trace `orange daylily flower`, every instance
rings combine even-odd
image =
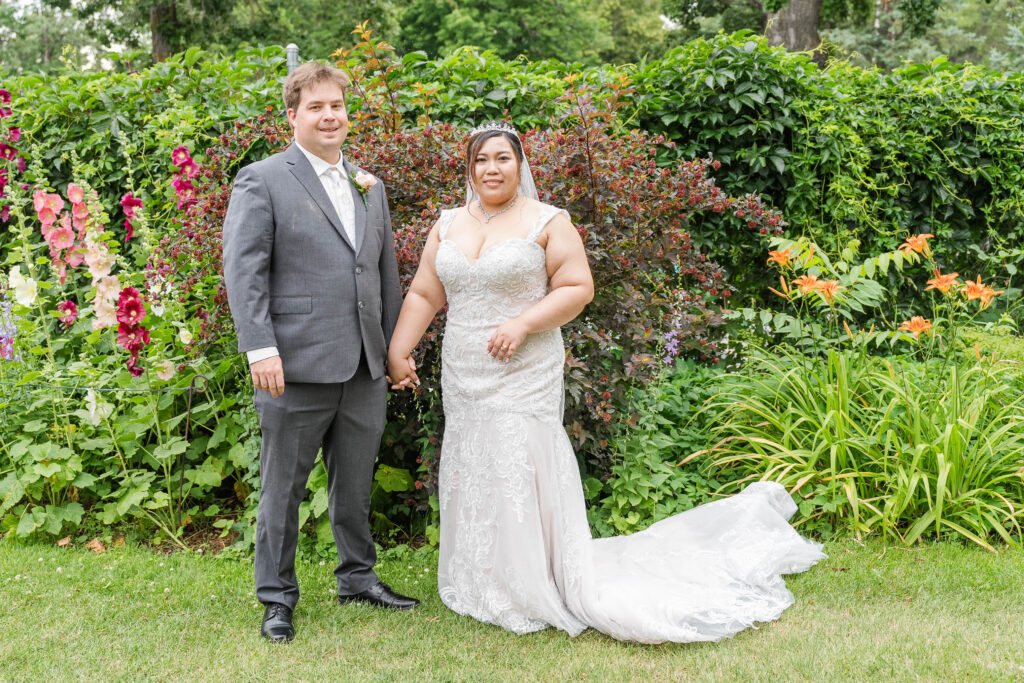
[[[826,302],[830,305],[834,303],[835,295],[844,288],[838,284],[838,280],[828,280],[819,284],[817,289]]]
[[[936,289],[947,295],[952,287],[960,283],[957,281],[958,273],[947,274],[943,275],[938,269],[933,270],[935,277],[927,281],[928,286],[925,290]]]
[[[789,264],[792,257],[790,252],[795,245],[791,245],[789,248],[779,251],[769,251],[769,257],[766,263],[774,262],[780,267],[785,267]]]
[[[997,291],[986,285],[981,282],[980,274],[975,281],[966,280],[963,291],[967,300],[979,299],[981,302],[980,310],[986,309],[991,303],[993,298],[998,295],[1004,293],[1005,289]]]
[[[807,274],[793,279],[792,283],[799,286],[801,294],[806,294],[815,291],[823,284],[818,280],[816,275],[811,274]]]
[[[913,316],[909,321],[905,321],[899,328],[899,330],[911,332],[916,340],[920,334],[932,328],[932,324],[930,320],[926,319],[921,316]]]
[[[907,241],[900,245],[898,248],[907,254],[911,251],[921,254],[929,255],[931,252],[927,240],[934,237],[934,234],[920,234],[908,237]]]

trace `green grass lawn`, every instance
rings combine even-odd
[[[806,573],[787,580],[798,601],[779,621],[719,643],[650,646],[620,643],[591,630],[576,638],[551,630],[520,637],[448,612],[436,595],[434,555],[426,551],[387,559],[377,568],[385,582],[424,601],[420,609],[407,613],[383,613],[367,607],[336,605],[330,565],[300,564],[298,569],[303,595],[296,612],[297,640],[286,646],[269,644],[257,635],[262,609],[254,599],[250,563],[192,554],[164,555],[126,545],[103,553],[44,545],[0,544],[0,681],[89,680],[316,681],[353,680],[888,680],[1024,680],[1024,552],[1008,550],[997,555],[971,547],[943,545],[906,549],[843,541],[826,545],[830,558]]]

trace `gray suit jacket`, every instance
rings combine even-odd
[[[378,181],[363,197],[350,181],[355,209],[355,245],[350,242],[322,184],[304,154],[293,144],[285,151],[243,168],[237,175],[223,227],[224,276],[240,352],[276,345],[282,358],[285,382],[329,383],[346,381],[355,373],[363,349],[373,379],[385,373],[387,349],[401,306],[401,292],[388,206],[383,183]],[[344,162],[350,178],[359,169]]]

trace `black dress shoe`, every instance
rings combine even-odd
[[[285,643],[291,641],[294,637],[294,629],[292,623],[292,609],[282,604],[276,603],[270,603],[266,606],[261,629],[261,635],[274,642]]]
[[[378,581],[376,584],[359,593],[339,596],[339,604],[345,604],[356,602],[366,603],[375,607],[400,610],[410,610],[419,605],[419,600],[395,593],[388,585]]]

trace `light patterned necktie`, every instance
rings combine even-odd
[[[341,169],[337,166],[331,166],[326,172],[329,185],[332,189],[330,193],[333,206],[351,243],[355,245],[354,222],[354,207],[352,203],[351,193],[348,188]]]

